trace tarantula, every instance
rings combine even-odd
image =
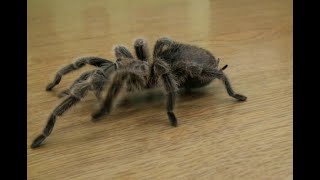
[[[165,37],[157,40],[154,47],[153,57],[150,56],[146,41],[142,39],[137,39],[134,43],[134,47],[137,59],[133,56],[127,48],[123,46],[115,46],[116,63],[99,57],[83,57],[78,59],[72,64],[65,66],[57,72],[54,79],[46,88],[48,92],[61,81],[62,76],[87,64],[98,67],[95,69],[81,74],[79,78],[75,80],[68,90],[63,91],[60,96],[67,95],[67,98],[53,110],[42,133],[32,143],[31,148],[39,147],[42,143],[51,133],[55,124],[57,116],[61,116],[64,112],[77,103],[86,95],[88,91],[93,91],[95,95],[98,99],[102,99],[102,103],[99,110],[92,114],[92,121],[97,121],[101,119],[100,117],[110,112],[115,99],[119,94],[120,90],[125,86],[127,91],[134,91],[159,87],[163,87],[166,93],[167,101],[166,107],[168,118],[172,126],[177,126],[177,119],[174,113],[174,108],[176,93],[178,89],[183,88],[189,90],[193,88],[199,88],[207,85],[216,78],[222,80],[229,95],[240,101],[244,101],[248,98],[234,92],[227,77],[223,71],[227,66],[226,64],[222,69],[218,69],[219,61],[207,50],[191,45],[180,43]],[[107,94],[103,100],[101,97],[101,92],[108,86]]]

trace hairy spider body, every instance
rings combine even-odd
[[[98,67],[95,69],[84,73],[66,90],[60,93],[59,97],[66,96],[68,97],[53,110],[43,131],[32,143],[31,148],[39,147],[42,143],[52,132],[57,116],[61,116],[64,112],[77,103],[90,91],[94,92],[98,100],[102,100],[101,105],[99,110],[92,114],[92,121],[98,121],[105,114],[110,112],[116,98],[119,94],[122,88],[125,87],[127,91],[134,91],[159,87],[163,87],[167,95],[167,114],[172,126],[177,126],[177,119],[174,113],[174,108],[176,93],[179,88],[184,88],[188,90],[195,88],[199,88],[207,85],[213,80],[217,78],[223,81],[229,95],[241,101],[245,101],[246,97],[234,92],[228,79],[223,70],[228,66],[218,69],[220,59],[216,59],[209,51],[198,47],[177,42],[167,38],[160,38],[155,44],[152,58],[150,56],[146,41],[142,39],[137,39],[134,44],[134,47],[137,59],[133,56],[127,48],[123,46],[118,46],[114,49],[117,60],[114,62],[98,57],[83,57],[78,59],[73,63],[64,67],[57,72],[53,81],[47,85],[46,91],[49,91],[61,81],[63,75],[80,68],[87,64]],[[101,98],[101,92],[108,87],[105,98]]]
[[[215,70],[218,70],[218,63],[219,63],[211,53],[204,49],[189,45],[179,43],[175,43],[171,45],[167,41],[167,45],[163,46],[164,51],[159,52],[157,56],[164,60],[168,64],[171,66],[171,70],[173,74],[177,77],[178,85],[179,88],[197,88],[202,87],[209,84],[216,77],[211,75],[211,71],[213,74]]]

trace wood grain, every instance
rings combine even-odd
[[[293,145],[292,134],[292,53],[292,1],[264,0],[260,1],[250,0],[217,0],[213,1],[203,0],[196,1],[188,0],[137,1],[97,0],[53,0],[28,0],[28,70],[27,117],[28,121],[27,152],[28,179],[140,179],[273,179],[277,180],[292,179],[292,149]],[[167,36],[182,42],[194,44],[209,50],[221,59],[220,65],[228,64],[227,73],[236,92],[244,94],[248,97],[248,101],[240,103],[228,96],[221,81],[215,81],[207,87],[196,91],[190,96],[181,94],[177,100],[176,112],[180,126],[176,128],[169,127],[165,109],[165,101],[159,90],[129,96],[129,104],[125,105],[120,103],[116,109],[99,123],[92,123],[90,115],[99,105],[91,94],[78,105],[59,118],[52,134],[41,148],[33,150],[28,147],[32,141],[42,130],[50,113],[61,100],[57,97],[57,93],[67,88],[79,74],[93,68],[88,66],[65,77],[53,92],[46,92],[45,87],[57,70],[79,56],[92,55],[114,59],[112,47],[117,44],[125,44],[133,51],[132,44],[135,37],[146,37],[151,48],[157,38]],[[154,100],[145,100],[148,93],[154,96]]]

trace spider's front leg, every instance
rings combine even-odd
[[[57,72],[53,81],[47,85],[46,89],[47,91],[51,91],[53,87],[54,87],[59,84],[61,80],[63,75],[67,74],[72,71],[76,70],[82,67],[87,64],[93,65],[99,67],[103,66],[107,64],[113,64],[112,62],[102,58],[96,57],[82,57],[78,59],[73,63],[68,65],[62,68]]]
[[[70,90],[74,88],[75,85],[84,81],[88,79],[92,74],[95,70],[91,71],[82,73],[78,79],[76,79],[70,87],[69,89],[64,90],[60,93],[59,93],[58,97],[61,97],[59,98],[66,96],[66,95],[70,95]]]
[[[135,49],[136,55],[140,60],[145,61],[147,62],[150,57],[150,56],[147,43],[144,39],[138,38],[140,39],[136,39],[134,43],[134,47]]]
[[[100,100],[101,98],[100,94],[107,82],[110,74],[115,71],[115,65],[113,64],[108,64],[92,71],[86,72],[80,75],[80,77],[76,80],[74,82],[70,87],[69,89],[62,91],[59,95],[59,97],[62,97],[70,94],[70,91],[78,84],[85,81],[86,80],[90,77],[92,78],[92,87],[97,99]]]
[[[82,80],[74,84],[73,85],[68,92],[68,97],[59,105],[55,108],[49,117],[47,124],[43,130],[42,134],[39,135],[33,142],[31,146],[31,148],[35,148],[40,146],[42,143],[51,133],[55,124],[57,116],[62,116],[65,111],[66,111],[77,103],[86,95],[89,90],[93,90],[97,93],[100,93],[103,87],[107,81],[107,77],[110,73],[114,71],[114,65],[110,65],[108,66],[104,66],[91,72],[89,72],[83,75],[82,78],[87,76],[86,80]]]
[[[133,56],[129,50],[124,46],[120,45],[119,45],[115,47],[114,52],[115,50],[115,55],[117,59],[128,58],[133,58]]]
[[[173,76],[170,71],[170,68],[167,63],[166,63],[161,59],[156,59],[153,64],[151,68],[153,69],[154,74],[151,74],[150,79],[152,79],[152,77],[160,77],[163,83],[163,85],[167,94],[167,114],[169,119],[172,126],[176,127],[178,124],[177,119],[173,111],[174,111],[174,107],[176,98],[176,91],[178,90],[176,81],[174,80]]]
[[[145,86],[145,82],[144,78],[140,75],[132,71],[124,70],[119,70],[121,71],[116,71],[111,83],[111,84],[107,93],[107,95],[101,106],[99,110],[92,114],[92,121],[96,122],[96,121],[100,120],[99,118],[105,114],[110,112],[111,109],[115,99],[118,96],[123,85],[129,81],[131,86],[141,89]]]
[[[49,117],[46,125],[42,133],[35,138],[31,146],[31,148],[35,148],[39,147],[42,143],[51,133],[55,124],[57,116],[62,116],[64,112],[65,112],[70,108],[80,101],[87,93],[90,89],[91,85],[91,82],[87,81],[89,82],[80,83],[75,87],[74,91],[71,91],[71,95],[67,98],[60,104],[55,108]]]

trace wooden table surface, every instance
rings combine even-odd
[[[237,0],[196,1],[190,0],[133,1],[101,0],[46,1],[40,0],[28,0],[28,74],[27,117],[28,121],[27,152],[28,179],[140,179],[259,179],[292,179],[293,148],[292,69],[292,1],[286,0]],[[156,38],[167,36],[179,41],[196,45],[207,49],[221,59],[220,65],[229,64],[225,71],[230,79],[235,91],[248,97],[247,102],[238,102],[228,96],[221,81],[215,81],[205,88],[194,91],[192,95],[179,94],[175,111],[179,121],[179,128],[170,127],[166,114],[164,98],[159,90],[128,96],[128,104],[119,103],[109,116],[105,116],[101,122],[96,123],[90,122],[91,114],[99,107],[94,95],[90,94],[80,103],[58,119],[53,132],[42,147],[37,149],[29,149],[31,142],[41,131],[54,107],[62,101],[56,95],[66,88],[82,73],[94,67],[87,66],[63,77],[61,83],[51,92],[45,91],[45,87],[59,68],[70,63],[77,57],[91,55],[114,59],[113,46],[121,43],[133,50],[132,44],[135,38],[142,37],[148,40],[151,50]],[[147,100],[147,94],[154,96],[154,100]]]

